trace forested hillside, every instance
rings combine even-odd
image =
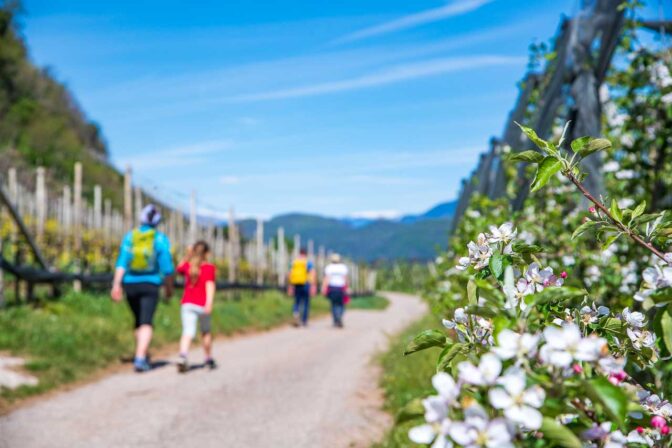
[[[107,146],[98,125],[87,118],[68,89],[51,74],[49,69],[36,67],[32,62],[21,32],[20,21],[20,3],[0,0],[0,172],[5,173],[8,167],[13,166],[17,168],[24,184],[31,184],[33,170],[27,169],[41,165],[47,167],[47,182],[52,187],[57,187],[62,183],[71,181],[73,163],[82,161],[84,169],[84,196],[91,196],[94,183],[100,184],[104,190],[117,195],[120,191],[121,175],[107,163]],[[115,204],[121,204],[121,197],[111,197]]]

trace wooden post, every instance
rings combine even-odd
[[[81,247],[81,242],[82,206],[82,166],[81,162],[76,162],[74,166],[74,186],[73,190],[74,194],[74,211],[73,215],[74,226],[75,246],[78,251]]]
[[[257,219],[256,238],[256,257],[257,282],[258,286],[263,284],[265,263],[264,256],[264,227],[262,219]]]
[[[197,233],[197,194],[195,190],[192,190],[190,200],[190,209],[189,232],[189,244],[194,244],[198,238]]]
[[[278,282],[279,286],[283,287],[286,285],[287,275],[286,271],[288,266],[287,257],[287,247],[286,245],[284,228],[279,226],[277,235],[278,253],[278,264],[277,268],[278,278]]]
[[[2,265],[0,265],[0,308],[4,308],[5,304],[5,298],[4,277],[4,273],[2,267]],[[3,257],[3,240],[1,236],[0,237],[0,261]]]
[[[93,227],[97,230],[101,230],[103,226],[102,203],[102,189],[100,185],[95,185],[94,190],[93,223]]]
[[[74,186],[73,190],[74,194],[74,231],[76,259],[79,259],[82,240],[82,179],[83,175],[81,162],[76,162],[74,166]],[[81,291],[81,283],[78,279],[73,282],[73,289],[76,293]],[[81,272],[81,263],[76,271]],[[32,287],[32,285],[29,285],[29,297]]]
[[[113,217],[112,204],[111,199],[107,198],[104,201],[104,211],[103,220],[104,234],[106,238],[110,237],[112,233],[112,223]]]
[[[142,197],[142,191],[140,187],[136,186],[134,189],[134,194],[135,222],[139,224],[143,208]]]
[[[129,164],[126,168],[124,179],[124,231],[130,231],[133,227],[133,211],[132,184],[132,170]]]
[[[295,234],[294,237],[293,242],[294,240],[294,245],[292,254],[292,258],[294,259],[298,258],[300,252],[301,246],[301,238],[299,234]]]
[[[46,189],[45,180],[45,168],[41,166],[36,169],[36,187],[35,191],[36,213],[36,233],[38,240],[43,237],[47,211]]]
[[[229,283],[235,283],[236,279],[237,247],[236,249],[237,240],[236,233],[237,233],[233,206],[229,209],[228,224],[228,243],[227,247],[228,269],[228,279]]]
[[[314,244],[313,240],[308,240],[307,245],[307,251],[308,259],[314,262]]]

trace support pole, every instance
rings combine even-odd
[[[264,253],[264,227],[262,219],[257,219],[256,238],[256,263],[257,285],[263,285],[264,275],[265,262]]]
[[[44,235],[45,224],[47,211],[46,212],[47,204],[45,178],[45,168],[40,166],[36,171],[36,187],[35,191],[36,213],[36,237],[40,240]]]
[[[197,239],[197,195],[195,190],[191,191],[190,204],[190,210],[189,233],[189,244],[194,244]]]
[[[132,215],[133,217],[132,196],[132,170],[129,164],[126,168],[124,179],[124,231],[126,232],[131,230],[133,226],[133,222]]]

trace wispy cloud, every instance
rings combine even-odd
[[[396,210],[363,210],[365,211],[360,211],[349,214],[348,217],[354,218],[375,219],[394,219],[398,218],[403,215],[400,211]]]
[[[457,16],[465,14],[475,10],[493,1],[494,0],[457,0],[447,5],[440,7],[423,11],[402,17],[398,19],[378,25],[360,30],[337,39],[332,43],[344,43],[357,41],[372,37],[391,33],[411,28]]]
[[[526,62],[526,57],[519,57],[488,55],[477,55],[477,56],[442,58],[394,66],[379,72],[342,80],[313,84],[290,88],[230,97],[229,101],[247,102],[256,101],[274,100],[312,96],[356,90],[390,84],[414,79],[470,69],[481,68],[491,66],[516,65]]]
[[[119,166],[130,165],[133,169],[137,169],[145,171],[190,165],[197,165],[205,163],[215,154],[231,149],[233,143],[229,140],[213,140],[175,147],[160,149],[128,156],[118,161]]]
[[[240,183],[241,179],[237,176],[221,176],[219,180],[221,184],[226,185],[236,185]]]

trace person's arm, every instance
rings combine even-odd
[[[325,272],[322,283],[321,290],[322,295],[325,296],[327,295],[329,282],[330,282],[329,275]]]
[[[121,301],[123,293],[122,286],[123,279],[131,259],[131,249],[130,238],[127,234],[123,239],[120,248],[115,268],[111,291],[110,295],[113,301],[117,302]]]
[[[174,267],[170,249],[170,244],[166,236],[162,234],[159,235],[160,240],[157,241],[158,257],[159,269],[164,278],[164,290],[166,299],[172,298],[174,291]]]
[[[211,314],[213,309],[214,299],[216,291],[216,285],[214,281],[207,281],[205,287],[206,285],[206,302],[204,310],[206,314]]]
[[[315,269],[313,267],[309,273],[309,279],[311,287],[311,291],[310,292],[311,296],[315,296],[317,293],[317,287],[318,289],[317,281],[317,277]]]
[[[125,272],[125,268],[121,267],[117,267],[115,270],[112,286],[111,293],[111,297],[113,301],[117,302],[121,301],[123,293],[122,288],[122,282]]]

